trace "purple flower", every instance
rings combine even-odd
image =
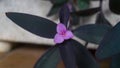
[[[64,24],[59,23],[57,26],[57,33],[54,38],[54,41],[57,45],[57,43],[61,43],[65,40],[71,39],[73,37],[73,33],[69,30],[68,31]]]

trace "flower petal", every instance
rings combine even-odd
[[[62,34],[62,33],[67,31],[67,30],[64,24],[59,23],[57,26],[57,32],[58,34]]]
[[[64,39],[67,39],[65,40],[72,38],[74,36],[72,32],[71,31],[67,31],[64,37]]]
[[[56,34],[54,38],[54,42],[57,43],[61,43],[65,40],[64,39],[61,35],[57,34]]]

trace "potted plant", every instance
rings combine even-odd
[[[110,66],[110,68],[118,68],[120,67],[119,62],[119,57],[120,45],[119,47],[120,41],[120,23],[119,23],[114,26],[110,25],[112,24],[104,17],[104,13],[102,11],[102,5],[103,1],[101,0],[100,0],[100,4],[99,7],[91,8],[89,8],[89,4],[91,0],[50,0],[50,1],[53,5],[53,6],[48,14],[48,16],[50,16],[54,14],[58,14],[59,24],[55,24],[54,22],[44,18],[28,14],[22,13],[12,12],[8,12],[6,13],[7,17],[11,19],[14,22],[25,29],[39,36],[41,36],[47,38],[53,39],[55,46],[51,47],[35,64],[34,68],[57,68],[58,62],[59,64],[61,60],[63,63],[65,68],[100,68],[99,60],[105,61],[103,60],[110,58],[110,64],[107,66]],[[98,12],[97,17],[95,24],[93,24],[81,25],[79,22],[79,17],[84,17],[89,16],[94,14]],[[117,14],[119,14],[120,13],[118,7],[116,7],[116,3],[118,6],[120,2],[119,0],[109,0],[109,6],[111,11]],[[96,52],[95,57],[93,52],[93,54],[92,55],[92,51],[87,48],[88,43],[92,43],[100,45],[98,47],[94,52]],[[82,44],[75,38],[82,39],[87,42],[84,44]],[[80,10],[76,10],[77,7]]]

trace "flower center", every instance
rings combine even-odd
[[[66,32],[67,31],[63,31],[62,30],[61,35],[65,36]]]

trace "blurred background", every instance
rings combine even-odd
[[[0,0],[0,68],[33,68],[34,65],[38,58],[50,47],[54,45],[53,39],[49,39],[37,36],[23,29],[15,24],[9,19],[6,17],[5,13],[8,12],[17,12],[26,13],[43,17],[53,21],[57,23],[59,23],[59,21],[56,17],[56,15],[50,16],[52,17],[47,17],[47,15],[49,11],[52,6],[51,2],[50,2],[46,0]],[[103,10],[102,10],[105,15],[106,19],[113,25],[117,24],[114,22],[116,22],[120,21],[119,16],[115,14],[110,12],[109,9],[108,4],[109,0],[105,0],[102,2],[104,2],[102,6]],[[82,17],[80,18],[80,22],[84,22],[85,23],[81,25],[95,23],[96,18],[96,14],[93,15],[88,17]],[[98,7],[99,5],[99,1],[95,0],[97,1],[91,1],[90,5],[88,6],[93,7]],[[92,49],[95,49],[98,47],[94,44],[90,43],[88,46],[88,48]],[[100,66],[105,65],[107,66],[104,68],[106,68],[109,66],[103,62],[104,63]],[[84,43],[84,41],[82,40],[79,41]],[[94,54],[94,50],[93,50],[93,54]],[[62,64],[60,66],[64,64],[60,63]],[[46,42],[47,40],[47,44]],[[62,67],[58,67],[60,68]]]

